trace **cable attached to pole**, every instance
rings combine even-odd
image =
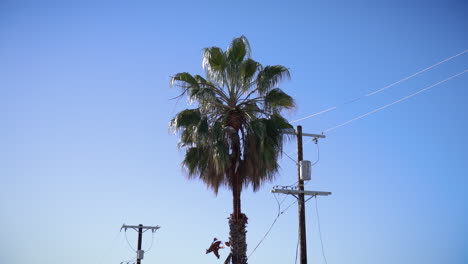
[[[278,206],[278,212],[276,217],[266,233],[253,250],[249,255],[247,258],[248,260],[250,257],[256,250],[266,238],[272,229],[279,217],[281,216],[282,212],[280,211],[281,207],[281,205],[277,198],[275,194],[274,195],[274,196]]]
[[[125,232],[125,236],[127,243],[131,249],[135,252],[136,252],[136,249],[133,248],[130,243],[128,239],[126,231]]]
[[[317,196],[315,196],[315,204],[317,220],[318,226],[319,236],[321,244],[322,255],[326,264],[328,264],[325,254],[324,249],[322,237],[320,222],[320,219],[318,209],[317,200]]]
[[[466,71],[461,72],[441,81],[429,86],[414,93],[399,99],[393,102],[376,109],[357,117],[345,122],[341,124],[327,129],[322,132],[322,133],[326,133],[334,130],[343,126],[351,123],[355,121],[377,112],[389,107],[395,104],[399,103],[417,95],[430,89],[441,84],[459,76],[467,72],[468,70],[464,70]]]
[[[335,109],[341,106],[355,102],[367,97],[374,95],[392,87],[400,83],[410,79],[435,67],[439,65],[449,61],[464,54],[464,53],[468,52],[468,50],[464,50],[464,51],[452,56],[445,59],[430,66],[411,75],[397,81],[380,89],[374,91],[361,96],[354,99],[329,108],[318,112],[308,116],[295,120],[294,120],[289,123],[294,123],[300,121],[320,115]]]

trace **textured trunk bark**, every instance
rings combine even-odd
[[[246,233],[247,217],[242,213],[237,220],[232,214],[229,220],[230,230],[231,254],[232,254],[231,258],[232,264],[247,264],[247,258],[246,254],[247,250],[246,237]]]
[[[246,254],[247,250],[246,235],[247,216],[241,213],[241,193],[242,185],[240,177],[236,172],[233,177],[233,214],[231,214],[229,221],[230,231],[231,255],[231,260],[232,264],[247,264],[247,258]]]

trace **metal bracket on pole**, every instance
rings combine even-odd
[[[291,194],[294,195],[301,194],[315,196],[319,195],[320,196],[327,196],[332,194],[331,192],[317,191],[308,191],[304,190],[304,191],[289,189],[282,189],[274,188],[270,191],[273,193]]]
[[[280,188],[278,188],[278,185],[271,190],[271,193],[292,194],[297,200],[298,198],[297,194],[302,194],[314,197],[319,196],[327,196],[332,194],[331,192],[317,191],[311,191],[303,190],[305,191],[294,189],[292,189],[288,186],[283,186]]]
[[[139,225],[127,225],[123,224],[120,230],[124,229],[126,233],[127,229],[132,229],[138,232],[138,246],[136,251],[137,255],[136,260],[136,264],[141,264],[141,261],[144,257],[144,250],[140,249],[142,248],[142,237],[143,233],[149,230],[151,230],[153,234],[161,227],[159,226],[145,226],[141,224]]]
[[[155,232],[162,227],[158,226],[145,226],[131,225],[127,225],[123,224],[120,230],[124,229],[124,231],[127,231],[127,229],[133,229],[138,232],[139,228],[141,228],[146,231],[149,230],[150,230],[154,233]]]
[[[326,138],[326,136],[322,134],[314,134],[306,133],[302,133],[302,136],[304,136],[318,138]],[[282,134],[297,135],[297,132],[293,129],[285,129],[281,132]]]

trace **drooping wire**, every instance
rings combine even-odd
[[[319,235],[321,244],[322,255],[326,264],[328,264],[324,251],[324,247],[323,244],[321,228],[320,223],[320,219],[318,209],[317,200],[317,196],[315,196],[315,203],[317,219]]]
[[[297,203],[297,199],[292,203],[285,208],[286,209],[281,210],[281,204],[278,200],[275,194],[274,196],[278,206],[278,212],[274,220],[269,228],[263,237],[253,250],[249,255],[247,258],[248,259],[256,250],[260,245],[266,238],[270,232],[280,216],[284,214],[293,204]],[[283,200],[284,202],[284,199]]]
[[[293,205],[297,203],[297,199],[295,200],[284,209],[282,213],[283,213],[287,210]]]
[[[300,242],[299,235],[299,229],[298,232],[298,236],[296,248],[295,257],[295,264],[297,264],[298,255],[299,243]]]
[[[151,249],[153,245],[154,240],[154,236],[155,232],[152,232],[152,236],[151,243],[148,249],[146,250],[145,251],[145,252],[149,252]]]
[[[348,124],[365,117],[371,114],[375,113],[393,105],[406,100],[417,95],[430,89],[436,86],[448,81],[461,75],[468,71],[468,69],[464,71],[459,73],[441,81],[429,86],[414,93],[399,99],[393,102],[376,109],[367,113],[352,119],[339,125],[329,128],[323,131],[322,133],[324,133],[332,131],[338,128]]]
[[[303,147],[311,143],[311,142],[315,142],[317,144],[318,141],[317,138],[313,138],[307,141],[307,142],[303,144]],[[296,151],[298,150],[291,152],[288,154],[286,154],[284,151],[283,153],[287,155],[287,156],[294,161],[297,166],[298,162],[297,164],[296,160],[293,159],[289,156],[298,152]],[[318,161],[318,160],[313,164],[315,165]]]
[[[283,210],[278,213],[273,222],[269,228],[266,233],[254,249],[249,255],[247,259],[250,258],[250,257],[256,250],[265,239],[268,235],[277,221],[280,216],[284,214],[290,207],[296,203],[297,203],[298,200],[297,199],[290,204]],[[281,204],[276,197],[274,195],[276,201],[277,201],[279,211],[281,207]],[[313,197],[311,197],[304,202],[306,202],[310,199]],[[307,185],[308,183],[308,182],[304,184]],[[283,200],[284,202],[284,199]]]
[[[297,161],[290,156],[290,155],[283,151],[281,152],[284,154],[292,161],[297,165]]]
[[[319,162],[320,158],[320,151],[318,143],[318,141],[315,137],[313,140],[314,141],[317,148],[317,160],[312,164],[310,165],[312,166],[316,165]]]
[[[281,209],[281,205],[277,198],[275,194],[274,195],[275,199],[277,203],[278,208],[278,212],[273,222],[263,237],[256,246],[253,250],[249,255],[247,258],[248,259],[256,250],[266,238],[272,229],[278,219],[281,215],[282,214]]]
[[[312,164],[310,165],[312,166],[316,165],[319,162],[320,158],[320,152],[318,144],[318,140],[316,140],[312,139],[312,140],[307,143],[309,143],[313,141],[315,141],[317,148],[317,160]],[[284,212],[297,202],[297,198],[282,211]],[[294,181],[296,182],[292,184],[287,186],[288,187],[292,187],[292,186],[297,184],[298,182],[299,181]],[[307,181],[304,186],[305,186],[311,181]],[[284,200],[285,200],[287,196],[282,200],[281,204],[282,204]]]
[[[129,241],[127,236],[127,232],[125,230],[125,236],[127,243],[131,249],[135,252],[136,252],[136,249],[133,248]]]
[[[368,97],[381,92],[392,87],[393,86],[400,83],[412,78],[437,66],[441,64],[451,60],[467,52],[468,50],[464,50],[464,51],[452,56],[445,59],[430,66],[411,75],[397,81],[380,89],[361,96],[354,99],[329,108],[318,112],[308,116],[295,120],[294,120],[289,123],[294,123],[300,121],[316,116],[320,115],[335,109],[341,106],[360,100],[365,97]]]

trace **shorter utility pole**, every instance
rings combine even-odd
[[[133,229],[138,232],[138,238],[137,257],[137,264],[141,264],[141,261],[144,257],[144,250],[141,249],[142,245],[142,236],[145,231],[150,230],[154,233],[155,232],[161,227],[159,226],[144,226],[141,224],[137,225],[139,226],[131,225],[128,225],[122,224],[121,231],[123,228],[126,233],[127,229]]]

